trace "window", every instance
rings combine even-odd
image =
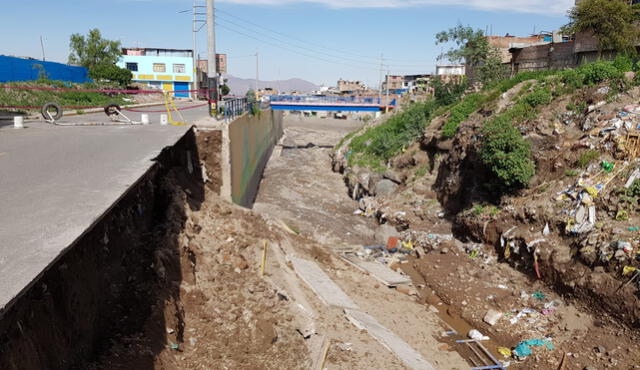
[[[127,69],[133,72],[137,72],[138,70],[138,63],[128,62],[126,64],[126,69]]]
[[[185,64],[173,64],[173,73],[185,73]]]
[[[154,72],[158,72],[162,73],[166,72],[166,65],[163,63],[154,63],[153,66],[153,70]]]

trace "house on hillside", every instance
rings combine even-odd
[[[341,79],[337,82],[338,91],[342,94],[352,94],[367,90],[366,85],[360,81],[349,81]]]
[[[123,55],[118,62],[117,65],[132,72],[134,82],[145,84],[151,88],[160,89],[166,91],[174,91],[174,96],[187,98],[192,96],[189,90],[194,90],[194,77],[193,50],[177,49],[139,48],[123,48]]]

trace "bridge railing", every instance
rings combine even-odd
[[[309,96],[287,95],[274,95],[269,97],[271,103],[293,103],[316,104],[334,104],[338,105],[343,104],[381,105],[381,100],[376,97],[365,97],[343,96]]]

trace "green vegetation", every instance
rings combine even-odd
[[[573,169],[569,169],[565,171],[565,176],[570,177],[574,177],[578,176],[579,172],[577,170]]]
[[[131,83],[132,75],[131,71],[119,67],[115,65],[122,54],[120,42],[104,39],[99,29],[92,29],[86,36],[76,33],[71,35],[70,40],[70,53],[68,59],[69,63],[80,65],[88,69],[90,77],[96,81],[100,81],[104,80],[116,83],[121,86],[126,86]]]
[[[531,152],[530,143],[524,139],[518,129],[513,126],[509,112],[498,116],[491,120],[487,121],[483,127],[483,131],[484,137],[482,143],[480,155],[483,162],[496,177],[496,185],[505,190],[526,187],[535,173],[535,165],[531,158]]]
[[[522,98],[522,102],[527,105],[533,108],[542,105],[547,105],[552,102],[553,96],[552,92],[549,86],[545,86],[547,87],[537,86],[531,93],[527,95]]]
[[[450,138],[454,136],[457,131],[459,124],[467,119],[474,112],[481,108],[481,107],[484,102],[484,95],[478,94],[471,94],[467,96],[460,102],[451,108],[449,118],[442,128],[442,136],[445,138]]]
[[[444,84],[440,81],[435,82],[435,97],[429,101],[411,105],[385,122],[353,137],[349,149],[349,164],[367,167],[383,172],[385,163],[421,136],[426,126],[435,118],[448,113],[448,117],[442,128],[442,138],[454,137],[459,126],[475,112],[484,108],[490,112],[501,95],[521,83],[526,82],[515,97],[510,97],[516,103],[502,113],[493,116],[484,122],[481,132],[480,157],[493,176],[492,184],[499,191],[509,191],[528,186],[536,170],[532,156],[530,143],[524,138],[518,126],[536,118],[541,108],[551,104],[554,98],[570,93],[579,88],[610,83],[610,96],[629,88],[633,83],[624,79],[624,73],[632,69],[638,69],[640,65],[628,56],[621,56],[612,61],[601,61],[581,66],[573,70],[529,72],[521,73],[509,79],[498,79],[485,84],[480,92],[464,95],[467,84],[465,80],[457,85]],[[577,162],[577,168],[584,168],[599,156],[598,151],[586,151]],[[586,102],[580,101],[567,104],[567,110],[582,114],[586,109]],[[567,170],[564,175],[573,177],[579,175],[577,170]]]
[[[586,168],[589,164],[598,159],[600,155],[599,151],[595,150],[588,150],[581,155],[577,162],[577,165],[582,168]]]
[[[375,169],[382,169],[382,162],[386,161],[403,150],[403,149],[422,135],[424,129],[430,121],[437,106],[435,100],[431,100],[423,103],[418,103],[411,105],[404,111],[390,117],[384,124],[370,128],[359,136],[353,138],[350,144],[350,148],[352,153],[349,159],[350,164],[354,164],[371,167]]]
[[[491,216],[492,217],[496,216],[500,211],[501,210],[497,207],[493,205],[483,206],[485,205],[475,204],[471,209],[471,213],[476,216],[487,215]]]
[[[31,90],[0,89],[0,100],[4,105],[11,106],[29,106],[40,107],[49,102],[55,102],[63,106],[89,107],[94,106],[99,107],[114,103],[121,105],[132,104],[123,99],[128,96],[124,94],[113,94],[109,95],[97,92],[69,91]],[[71,84],[67,82],[59,81],[46,81],[41,81],[8,83],[3,86],[53,87],[62,88],[97,89],[108,88],[113,88],[113,85],[105,84],[88,83],[82,84]]]
[[[482,30],[459,24],[455,27],[449,29],[436,34],[436,44],[452,43],[456,46],[443,53],[437,59],[445,59],[454,62],[464,62],[473,72],[477,80],[483,84],[487,84],[507,77],[508,73],[507,69],[502,65],[500,53],[498,49],[490,45]]]
[[[619,52],[625,52],[633,55],[637,54],[636,47],[640,41],[640,28],[638,28],[638,22],[640,19],[640,7],[637,5],[631,5],[629,1],[593,0],[584,0],[569,11],[570,24],[566,25],[564,30],[566,34],[573,34],[581,32],[592,32],[599,43],[599,51],[608,50],[613,50]]]
[[[418,168],[415,173],[415,178],[419,178],[423,177],[427,174],[428,170],[428,166],[426,165],[425,165]]]
[[[114,64],[107,64],[103,63],[98,65],[94,67],[90,70],[89,75],[94,81],[103,81],[112,82],[117,84],[121,87],[125,87],[131,84],[133,76],[132,72],[130,70],[118,67]]]
[[[636,198],[640,197],[640,180],[636,180],[638,179],[634,180],[632,184],[627,191],[627,195],[630,197],[636,197]]]
[[[453,82],[447,83],[443,82],[440,78],[433,79],[432,85],[434,89],[434,98],[436,102],[439,106],[447,106],[453,104],[458,101],[468,88],[469,86],[465,78],[461,82]]]

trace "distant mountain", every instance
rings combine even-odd
[[[272,88],[280,92],[290,92],[294,91],[303,92],[309,92],[320,89],[320,87],[311,82],[297,78],[292,78],[294,79],[271,81],[264,81],[260,80],[258,85],[259,89]],[[231,75],[227,75],[223,78],[228,79],[227,83],[231,90],[232,95],[244,96],[249,89],[255,89],[255,79],[247,79],[239,78]]]

